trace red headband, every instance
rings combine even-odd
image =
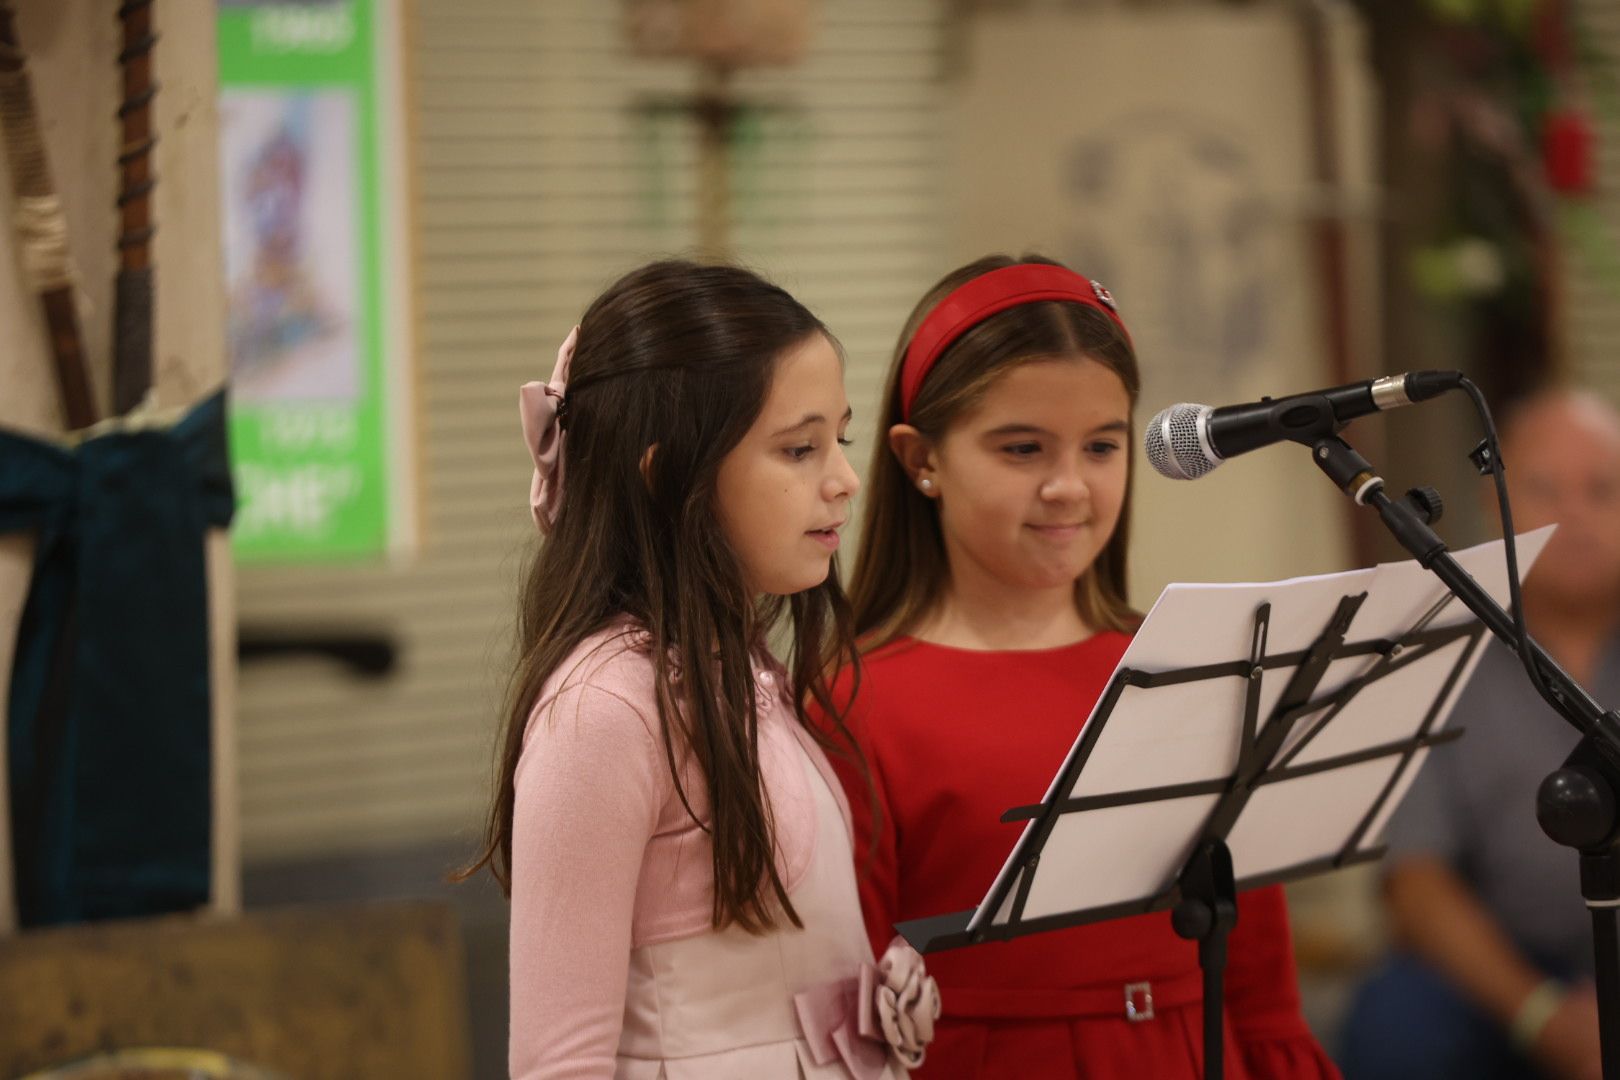
[[[915,333],[903,360],[901,382],[901,417],[909,422],[912,405],[924,380],[941,354],[966,331],[992,315],[1022,304],[1054,300],[1080,303],[1106,313],[1130,339],[1111,294],[1103,286],[1064,267],[1041,263],[1020,264],[988,272],[956,288],[935,306]]]

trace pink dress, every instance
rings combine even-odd
[[[685,810],[670,773],[652,696],[652,666],[642,647],[644,637],[622,624],[585,641],[548,683],[531,717],[518,769],[513,834],[510,1069],[521,1080],[616,1077],[625,1080],[841,1080],[857,1074],[835,1048],[856,1040],[852,1013],[840,1032],[805,1001],[839,985],[853,999],[853,981],[871,958],[854,881],[849,811],[826,756],[802,729],[782,693],[782,673],[758,667],[760,770],[775,822],[778,868],[805,928],[786,923],[761,935],[711,927],[712,867],[708,836]],[[689,755],[681,754],[682,785],[695,813],[708,820],[705,786]],[[904,1072],[884,1054],[874,1074],[896,1080]]]

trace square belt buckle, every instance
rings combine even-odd
[[[1135,1023],[1151,1020],[1155,1017],[1152,994],[1151,983],[1145,981],[1126,984],[1124,988],[1125,1004],[1125,1016],[1128,1021]]]

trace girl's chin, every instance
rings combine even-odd
[[[1023,589],[1033,591],[1042,591],[1069,588],[1083,575],[1085,567],[1071,571],[1063,570],[1047,572],[1030,572],[1027,568],[1022,573],[1003,575],[1004,580]]]
[[[806,591],[820,586],[826,582],[831,572],[831,556],[821,563],[820,569],[809,568],[798,574],[783,574],[766,587],[755,591],[769,595],[786,596]]]

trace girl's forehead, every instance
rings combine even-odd
[[[1101,362],[1087,358],[1066,358],[1023,362],[996,376],[980,395],[975,407],[961,419],[978,427],[988,421],[993,427],[1014,413],[1031,420],[1038,416],[1061,426],[1129,419],[1131,404],[1128,391],[1118,374]]]
[[[829,339],[818,333],[787,349],[776,359],[767,393],[767,407],[792,408],[795,401],[808,397],[820,397],[833,393],[842,394],[844,378],[842,359]]]

